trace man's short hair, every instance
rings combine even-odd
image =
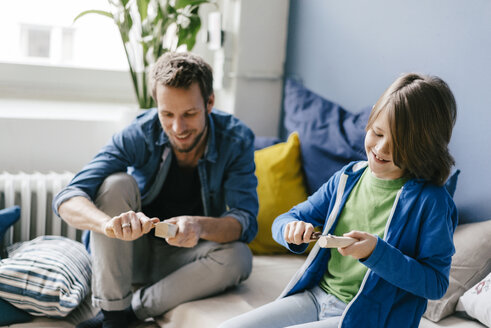
[[[149,80],[152,96],[157,104],[156,89],[158,84],[169,87],[188,89],[194,82],[198,83],[206,107],[207,100],[213,92],[213,76],[212,69],[200,56],[187,52],[167,52],[157,60],[152,69]]]

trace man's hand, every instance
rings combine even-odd
[[[366,232],[356,231],[351,231],[342,235],[346,237],[351,237],[359,240],[349,246],[342,248],[338,248],[339,253],[344,256],[351,256],[356,259],[360,259],[367,258],[371,255],[377,243],[377,237],[374,235]]]
[[[178,228],[176,236],[171,238],[166,238],[167,243],[174,246],[190,248],[196,246],[198,242],[201,237],[202,230],[202,226],[198,218],[193,216],[179,216],[165,220],[165,222],[175,224],[179,227]]]
[[[105,223],[103,227],[103,231],[106,236],[123,240],[128,241],[135,240],[139,238],[143,235],[147,233],[153,228],[153,224],[159,222],[159,218],[154,218],[150,219],[141,212],[136,213],[133,211],[128,211],[130,212],[123,213],[118,216],[113,217],[113,218]]]
[[[303,243],[310,243],[312,234],[314,232],[314,228],[312,224],[301,221],[294,221],[288,223],[285,227],[284,234],[285,242],[299,245]]]

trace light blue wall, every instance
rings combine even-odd
[[[300,78],[305,86],[352,111],[357,111],[366,105],[373,104],[387,87],[402,73],[412,71],[440,76],[449,84],[455,95],[458,107],[458,117],[450,148],[456,160],[456,166],[462,170],[456,192],[455,199],[463,220],[491,218],[491,85],[491,0],[415,0],[411,1],[377,0],[373,1],[291,0],[286,69],[286,75]]]

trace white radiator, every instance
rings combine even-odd
[[[36,173],[28,174],[24,173],[12,174],[4,172],[0,174],[0,209],[16,205],[19,205],[21,209],[21,215],[20,219],[13,227],[9,229],[4,237],[4,244],[7,245],[20,241],[26,241],[42,235],[55,235],[64,236],[76,240],[80,240],[81,233],[74,228],[69,226],[54,214],[51,204],[54,196],[73,178],[74,174],[69,172],[61,173],[52,173],[46,174]]]

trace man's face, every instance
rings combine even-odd
[[[211,111],[214,101],[214,96],[211,95],[205,107],[198,83],[193,83],[188,89],[184,89],[158,85],[156,91],[159,119],[164,131],[167,135],[174,150],[181,153],[189,153],[198,149],[206,142],[207,128],[207,116]]]

